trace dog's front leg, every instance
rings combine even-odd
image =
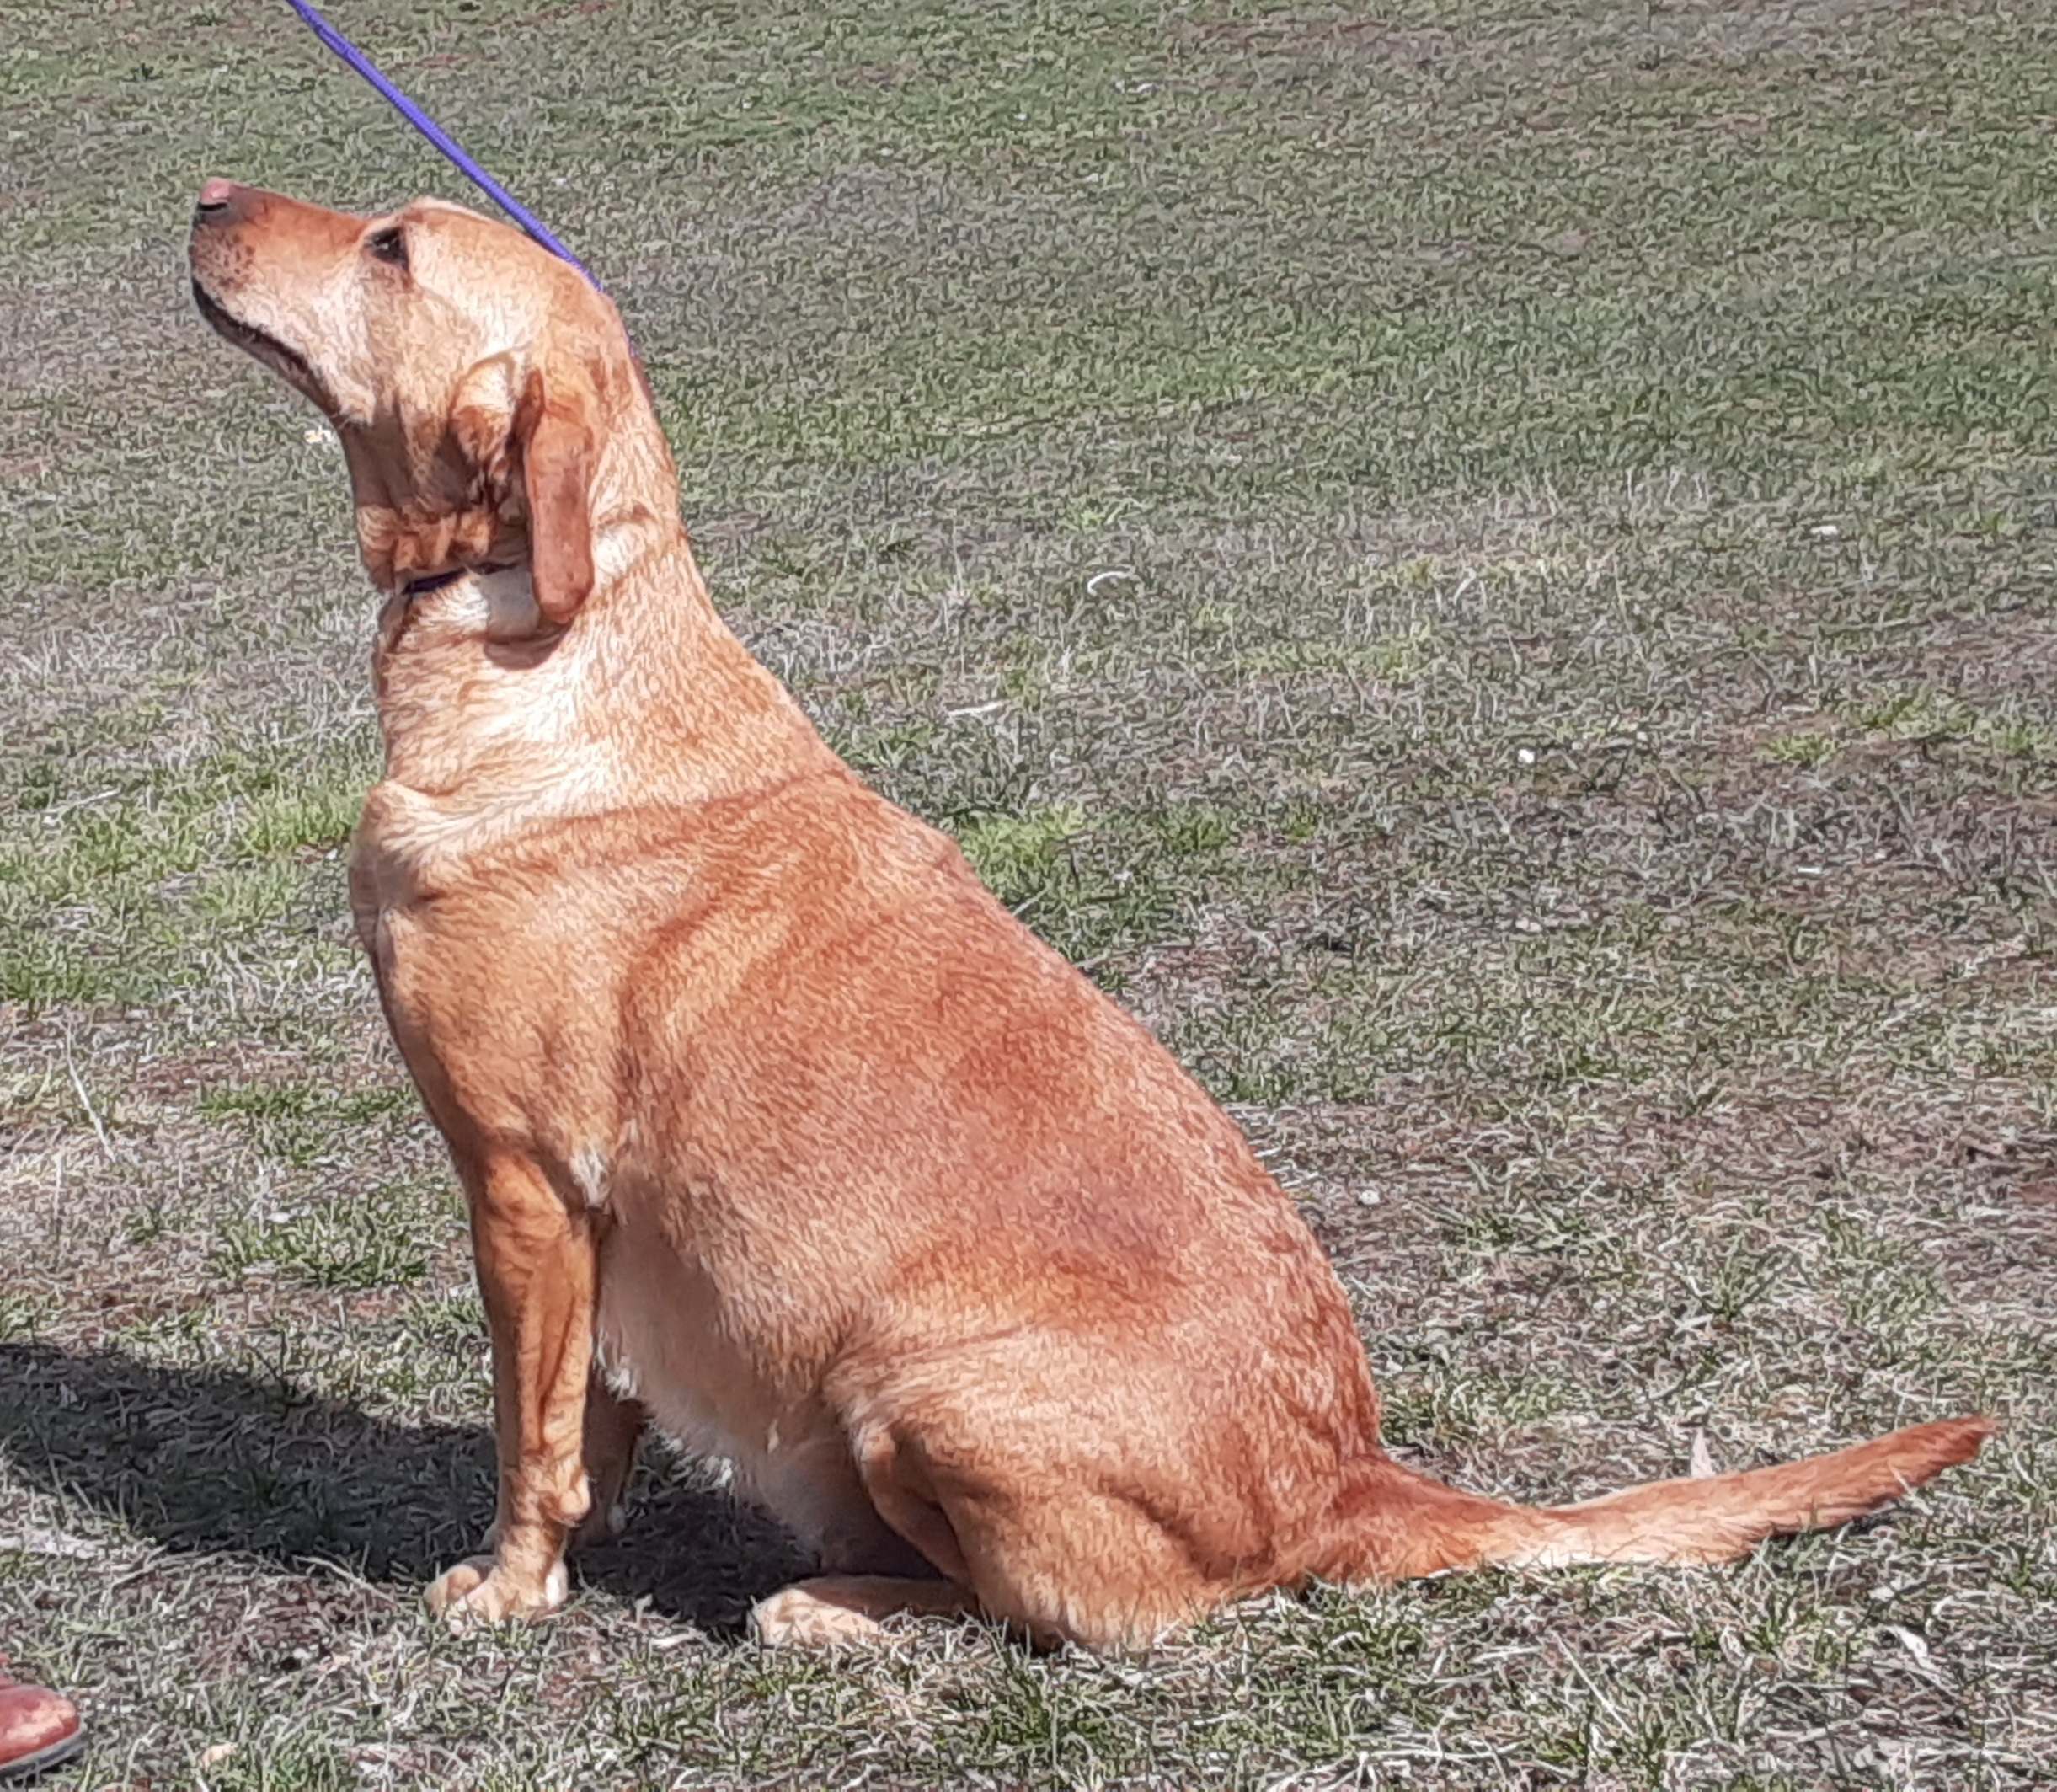
[[[431,1610],[490,1622],[542,1614],[562,1604],[569,1586],[563,1558],[567,1538],[588,1513],[590,1498],[584,1463],[585,1414],[592,1345],[596,1253],[591,1220],[569,1208],[533,1163],[505,1158],[460,1168],[469,1194],[474,1258],[491,1335],[499,1475],[497,1517],[484,1554],[448,1570],[427,1591]]]

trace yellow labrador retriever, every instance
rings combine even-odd
[[[1741,1556],[1766,1535],[1850,1520],[1973,1456],[1993,1427],[1982,1417],[1922,1425],[1817,1459],[1532,1510],[1453,1490],[1401,1466],[1380,1447],[1378,1401],[1342,1290],[1308,1230],[1229,1120],[1141,1026],[1028,933],[981,886],[952,841],[868,789],[715,615],[677,515],[675,467],[615,309],[574,270],[500,223],[431,201],[366,220],[216,179],[200,190],[190,265],[205,317],[328,414],[347,452],[362,560],[383,596],[372,666],[387,758],[354,844],[352,905],[392,1030],[466,1189],[494,1360],[500,1494],[488,1543],[430,1588],[433,1606],[494,1620],[547,1612],[566,1597],[565,1549],[581,1529],[610,1525],[644,1419],[737,1464],[742,1484],[818,1553],[823,1570],[757,1607],[761,1637],[817,1642],[866,1635],[895,1612],[983,1612],[1034,1639],[1126,1648],[1239,1596],[1314,1580],[1368,1581],[1484,1563],[1699,1562]]]

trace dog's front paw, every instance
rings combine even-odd
[[[469,1557],[446,1571],[429,1586],[424,1597],[430,1612],[453,1623],[523,1621],[543,1617],[563,1605],[568,1594],[568,1574],[561,1560],[542,1578],[518,1575],[491,1555]]]

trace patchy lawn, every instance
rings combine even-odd
[[[530,1633],[450,1638],[421,1615],[419,1586],[473,1541],[490,1507],[484,1339],[452,1183],[387,1040],[345,916],[341,844],[377,759],[366,671],[370,622],[334,442],[190,314],[182,238],[197,182],[217,172],[365,207],[457,182],[279,8],[43,8],[7,47],[0,671],[0,1635],[20,1669],[78,1690],[96,1741],[62,1787],[1177,1786],[2003,1787],[2045,1782],[2057,1755],[2057,15],[2038,5],[1608,3],[1028,7],[365,0],[332,10],[610,281],[650,365],[717,601],[852,758],[898,799],[955,830],[1007,900],[1153,1024],[1250,1127],[1343,1267],[1407,1458],[1490,1492],[1565,1499],[1712,1459],[1734,1468],[1982,1405],[2012,1424],[1985,1458],[1870,1528],[1768,1549],[1740,1570],[1493,1574],[1239,1611],[1137,1664],[1024,1656],[974,1629],[914,1629],[880,1655],[828,1662],[756,1650],[736,1621],[793,1566],[779,1538],[701,1471],[652,1453],[628,1538],[588,1560],[569,1611]]]

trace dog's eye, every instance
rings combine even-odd
[[[404,234],[398,227],[390,227],[373,233],[367,240],[366,246],[371,254],[379,260],[405,268],[408,259]]]

